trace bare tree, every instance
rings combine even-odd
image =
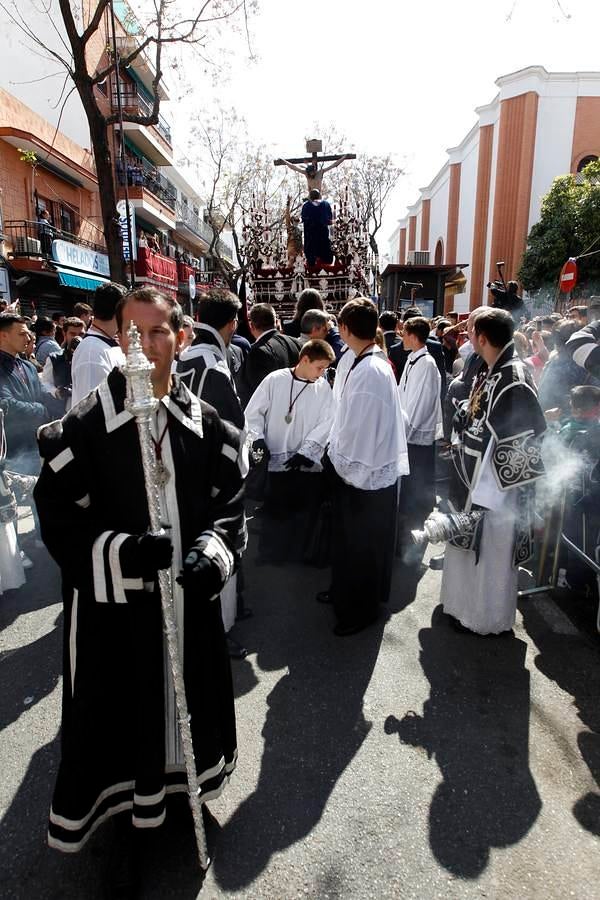
[[[394,164],[391,155],[381,156],[372,156],[361,153],[352,167],[349,180],[354,198],[359,210],[360,218],[369,234],[369,241],[371,249],[375,257],[379,258],[379,249],[376,236],[381,227],[386,205],[404,170]]]
[[[271,155],[266,147],[253,144],[248,137],[246,123],[235,111],[218,110],[208,120],[204,119],[191,128],[190,153],[195,155],[194,163],[203,176],[205,187],[204,204],[213,235],[209,252],[215,263],[216,268],[227,281],[231,289],[244,298],[246,277],[250,264],[248,243],[244,239],[244,224],[249,223],[252,208],[265,211],[267,227],[273,230],[280,228],[284,219],[287,196],[291,197],[291,208],[298,206],[302,193],[302,179],[292,173],[274,168]],[[236,258],[233,268],[223,253],[223,238],[226,231],[231,232]]]
[[[99,0],[86,6],[86,19],[82,20],[70,0],[57,0],[63,28],[53,20],[50,5],[47,10],[52,27],[59,37],[58,49],[46,45],[27,21],[22,4],[0,2],[0,7],[14,24],[25,34],[29,41],[63,66],[73,86],[62,102],[76,89],[89,124],[91,145],[96,165],[104,234],[110,263],[111,278],[120,282],[127,281],[117,210],[117,197],[109,135],[112,127],[120,121],[149,126],[159,123],[160,87],[166,55],[171,47],[191,45],[199,55],[204,55],[216,27],[239,14],[245,28],[252,0],[209,0],[196,4],[190,16],[186,0],[149,0],[135,20],[135,27],[126,21],[125,26],[133,38],[122,54],[113,40],[114,15],[111,0]],[[105,99],[97,86],[108,81],[115,85],[125,70],[143,54],[149,58],[153,66],[152,94],[153,102],[148,114],[137,114],[129,110],[107,112]],[[92,51],[99,35],[106,50],[103,61]]]

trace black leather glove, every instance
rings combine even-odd
[[[210,598],[221,592],[223,586],[221,572],[217,564],[196,548],[192,548],[186,556],[183,567],[183,572],[178,576],[177,581],[185,590],[189,590]]]
[[[311,468],[314,464],[314,462],[298,452],[284,463],[284,468],[290,471],[297,471],[301,468]]]
[[[250,456],[250,463],[252,466],[256,466],[268,459],[269,455],[268,447],[263,439],[257,439],[252,444]]]
[[[171,538],[166,534],[145,533],[136,539],[136,550],[137,564],[145,580],[149,575],[152,579],[159,570],[167,569],[172,565],[173,549]]]

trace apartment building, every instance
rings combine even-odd
[[[111,277],[105,249],[97,183],[86,118],[76,91],[62,105],[62,81],[56,77],[57,64],[30,52],[25,77],[21,77],[27,41],[17,27],[8,23],[0,34],[0,255],[0,294],[39,311],[68,310],[78,299],[88,299],[97,286]],[[128,271],[133,284],[161,287],[189,308],[197,287],[212,280],[211,263],[207,258],[213,234],[206,224],[196,188],[175,164],[172,131],[168,120],[169,90],[163,78],[158,87],[163,113],[154,127],[125,122],[111,129],[110,140],[126,259],[129,255],[128,239],[131,234],[132,250]],[[145,115],[152,109],[155,72],[151,58],[142,52],[118,79],[111,77],[96,86],[98,103],[107,114],[121,111]],[[125,0],[114,0],[117,51],[124,56],[137,47],[141,31],[133,10]],[[112,40],[108,9],[87,51],[91,71],[99,71],[109,64]],[[51,49],[61,50],[59,36],[43,10],[31,0],[24,0],[22,16]],[[220,244],[221,256],[233,263],[232,246],[225,241]],[[85,6],[74,5],[82,23],[85,19]]]

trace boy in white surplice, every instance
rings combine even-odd
[[[332,390],[322,374],[334,360],[334,354],[329,344],[321,340],[311,340],[303,345],[298,362],[294,368],[279,369],[266,376],[252,396],[246,409],[246,428],[253,441],[253,451],[268,451],[268,481],[265,499],[265,515],[259,548],[260,559],[265,562],[304,561],[311,531],[314,527],[322,497],[321,461],[327,441],[335,408]]]
[[[441,378],[436,362],[428,351],[426,343],[429,333],[429,321],[422,317],[414,317],[405,322],[403,328],[403,349],[410,351],[398,387],[401,407],[404,413],[410,474],[402,477],[399,506],[399,542],[404,563],[418,562],[418,556],[413,554],[417,549],[410,540],[409,530],[422,527],[425,520],[432,511],[435,503],[435,438],[441,431],[441,404],[440,400]]]

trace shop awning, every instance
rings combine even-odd
[[[56,266],[59,282],[63,286],[73,288],[85,291],[94,291],[102,284],[108,283],[109,279],[82,272],[75,272],[57,265]]]

